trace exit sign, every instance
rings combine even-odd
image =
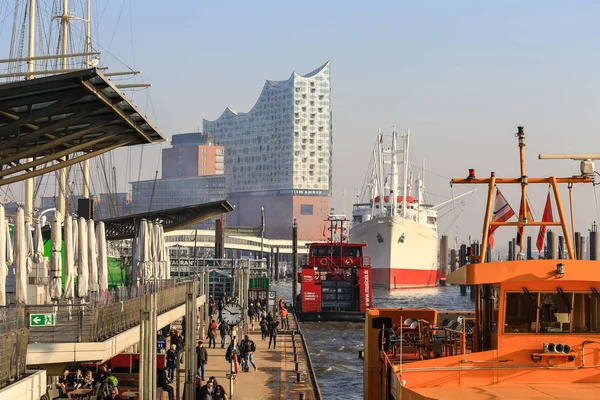
[[[55,324],[55,315],[56,314],[53,313],[49,314],[30,314],[30,326],[54,326]]]

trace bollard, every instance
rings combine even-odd
[[[301,383],[302,382],[301,379],[301,373],[299,372],[297,372],[296,377],[296,381],[297,383]]]

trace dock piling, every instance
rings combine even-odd
[[[441,238],[440,243],[440,256],[439,263],[441,271],[444,276],[447,276],[449,271],[448,270],[448,236],[444,234]]]
[[[592,260],[598,260],[600,255],[599,251],[600,249],[598,239],[597,228],[595,220],[590,231],[589,241],[590,245],[589,259]]]
[[[575,253],[576,259],[581,260],[582,258],[582,254],[581,237],[581,233],[579,232],[575,232],[574,236],[575,240],[574,241],[575,249]]]

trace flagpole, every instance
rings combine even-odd
[[[492,171],[489,184],[488,195],[483,231],[482,244],[480,254],[480,263],[484,263],[486,259],[486,256],[488,244],[488,238],[490,226],[490,219],[492,211],[494,195],[495,181],[496,179],[494,171],[493,173]]]
[[[522,194],[521,203],[521,208],[522,212],[519,216],[519,221],[520,223],[517,229],[518,233],[520,233],[519,241],[519,245],[520,249],[519,253],[523,253],[524,237],[524,227],[527,223],[527,198],[526,193],[527,181],[527,177],[525,174],[525,161],[524,156],[525,142],[525,138],[524,129],[521,125],[519,128],[518,126],[518,131],[517,135],[519,139],[520,158],[521,182],[521,190]]]

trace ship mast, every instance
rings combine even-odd
[[[29,0],[29,31],[28,54],[27,69],[28,73],[26,79],[29,80],[34,78],[33,72],[34,72],[35,41],[35,0]],[[33,178],[29,178],[25,180],[25,195],[24,193],[25,217],[26,221],[32,222],[33,214],[34,192]],[[33,158],[27,158],[25,162],[28,163],[33,162]]]
[[[404,137],[403,156],[403,175],[404,173],[403,182],[403,217],[406,218],[407,206],[406,208],[407,200],[407,190],[408,170],[408,166],[409,142],[410,130],[408,130]],[[395,131],[395,125],[394,128]]]
[[[377,172],[378,183],[378,195],[380,199],[379,204],[379,214],[381,215],[384,209],[384,198],[385,194],[384,181],[384,168],[383,145],[383,135],[380,128],[378,130],[377,153],[378,156],[377,160],[378,174]]]
[[[474,170],[470,170],[468,178],[452,179],[451,184],[488,184],[488,195],[483,227],[480,256],[471,256],[471,258],[478,260],[482,263],[486,261],[487,245],[488,247],[490,227],[495,226],[512,226],[517,228],[517,232],[521,233],[520,246],[522,252],[523,240],[524,236],[523,231],[526,226],[560,226],[562,229],[568,254],[568,258],[572,260],[576,259],[573,248],[570,234],[565,216],[562,202],[560,196],[558,184],[565,183],[571,185],[575,183],[593,183],[593,177],[585,174],[582,170],[582,175],[565,178],[558,178],[554,176],[547,178],[528,178],[525,174],[524,159],[525,136],[523,127],[518,127],[518,132],[515,136],[519,138],[519,151],[521,170],[521,176],[517,178],[498,178],[493,171],[489,178],[476,178]],[[529,184],[549,184],[552,189],[556,206],[558,211],[559,221],[550,222],[548,221],[529,221],[526,216],[527,193],[525,187]],[[521,185],[521,193],[522,197],[520,203],[523,211],[517,222],[509,222],[491,221],[492,211],[494,200],[495,187],[500,184],[517,184]]]
[[[86,57],[85,55],[86,66],[90,66],[91,40],[91,0],[87,0],[86,22],[86,26],[85,33],[86,34],[85,49]],[[85,159],[82,164],[82,180],[83,180],[82,197],[87,200],[90,196],[89,189],[89,181],[90,177],[89,166],[89,159]]]
[[[389,199],[390,213],[392,217],[397,215],[397,197],[398,179],[397,156],[397,133],[396,126],[394,123],[392,138],[392,149],[391,172],[391,183]],[[406,192],[406,187],[404,189]]]

